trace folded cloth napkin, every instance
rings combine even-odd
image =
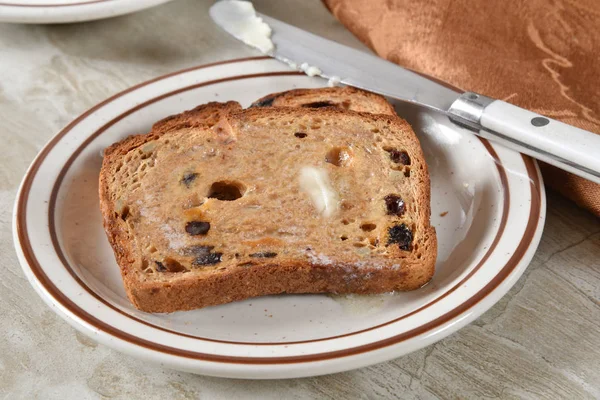
[[[478,0],[323,0],[331,12],[352,32],[379,55],[397,64],[435,77],[465,90],[473,91],[505,101],[595,133],[600,135],[600,0],[522,0],[500,1]],[[546,184],[600,217],[600,186],[551,166],[540,163]]]

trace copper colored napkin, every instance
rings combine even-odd
[[[479,0],[323,0],[335,16],[362,41],[383,57],[398,64],[438,78],[466,90],[477,92],[500,99],[593,132],[600,134],[600,0],[519,0],[501,1]],[[548,165],[540,163],[547,186],[558,191],[594,213],[600,216],[600,186]]]

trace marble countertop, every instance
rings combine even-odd
[[[44,304],[25,279],[17,260],[12,241],[12,208],[18,185],[30,162],[48,139],[80,113],[109,96],[139,82],[189,66],[256,54],[220,32],[207,17],[210,0],[179,0],[132,15],[88,23],[48,26],[0,24],[0,136],[3,152],[0,162],[0,253],[3,257],[0,272],[0,399],[98,399],[295,398],[343,399],[360,398],[446,399],[467,398],[600,398],[600,220],[553,193],[548,193],[548,215],[542,241],[530,266],[508,295],[475,322],[447,338],[424,349],[389,362],[349,372],[320,377],[274,381],[242,381],[198,376],[156,367],[101,346],[75,331]],[[332,39],[359,48],[365,48],[332,17],[318,0],[263,1],[254,1],[261,11]]]

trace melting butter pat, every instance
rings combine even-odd
[[[331,185],[327,172],[321,169],[313,167],[306,166],[301,168],[299,176],[299,182],[301,190],[309,195],[316,210],[324,217],[329,217],[335,214],[339,208],[339,199],[337,194]]]

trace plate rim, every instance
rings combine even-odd
[[[35,8],[47,8],[62,7],[75,6],[88,5],[100,3],[110,2],[116,0],[91,0],[89,1],[82,1],[71,3],[12,3],[0,2],[0,6],[12,7]]]
[[[102,0],[80,1],[69,3],[62,2],[48,3],[11,3],[0,0],[0,22],[11,23],[38,24],[36,23],[46,24],[79,22],[96,20],[128,14],[146,9],[169,2],[174,0]]]
[[[343,357],[367,352],[383,348],[420,335],[453,320],[486,298],[498,289],[501,285],[523,261],[528,252],[537,247],[541,233],[541,224],[545,217],[545,195],[543,189],[543,181],[536,163],[530,157],[521,155],[530,178],[531,198],[531,203],[528,223],[522,238],[513,255],[491,280],[478,292],[458,306],[436,319],[407,332],[367,344],[330,352],[311,354],[299,356],[252,358],[199,353],[202,357],[191,357],[185,354],[176,354],[167,350],[166,354],[206,361],[215,361],[239,364],[254,363],[266,364],[299,363]],[[82,120],[98,109],[118,98],[141,87],[149,85],[157,81],[188,72],[210,67],[226,64],[271,59],[267,56],[253,57],[234,59],[192,67],[166,74],[130,87],[116,94],[97,104],[76,118],[51,139],[42,149],[34,159],[23,179],[16,198],[13,223],[13,230],[15,245],[20,256],[19,260],[23,269],[29,268],[32,274],[26,272],[31,284],[33,279],[37,280],[36,284],[42,285],[47,293],[52,299],[44,300],[56,301],[72,313],[72,309],[56,298],[48,288],[47,283],[60,295],[61,293],[45,274],[34,254],[30,244],[27,240],[29,255],[23,247],[23,234],[26,238],[25,210],[29,193],[36,171],[34,167],[39,165],[57,142]],[[90,320],[82,319],[87,323],[108,334],[126,341],[135,346],[142,346],[151,350],[165,351],[156,348],[158,344],[151,342],[149,347],[139,343],[146,340],[133,336],[136,340],[132,341],[118,334],[113,334],[89,321],[95,320],[108,326],[113,327],[89,314],[73,303],[72,305],[81,312],[89,316]],[[509,269],[496,285],[480,296],[481,292],[496,280],[510,264]],[[66,316],[75,321],[68,321],[81,324],[81,315],[74,313],[75,318],[71,315]],[[82,143],[79,148],[84,147],[86,143],[96,137],[91,133]],[[38,276],[30,264],[33,259],[36,266],[43,276]],[[188,351],[181,349],[169,348],[179,353]],[[61,167],[61,173],[67,169],[67,162]],[[58,187],[59,180],[58,175],[54,186]],[[331,340],[338,336],[317,340]],[[421,332],[414,332],[424,327],[428,327]],[[201,340],[211,340],[213,339],[192,337]],[[244,343],[254,346],[262,343]],[[238,344],[239,342],[224,341],[227,343]],[[120,334],[132,336],[125,331]],[[505,196],[505,201],[510,201],[509,196]],[[367,329],[377,329],[378,325]],[[398,340],[399,336],[409,336]],[[311,342],[315,340],[310,340],[300,343]],[[273,343],[263,343],[267,345],[273,345]],[[441,323],[433,324],[442,319]],[[476,301],[470,301],[477,296]],[[380,346],[374,345],[385,343]],[[295,74],[290,71],[290,75]]]

